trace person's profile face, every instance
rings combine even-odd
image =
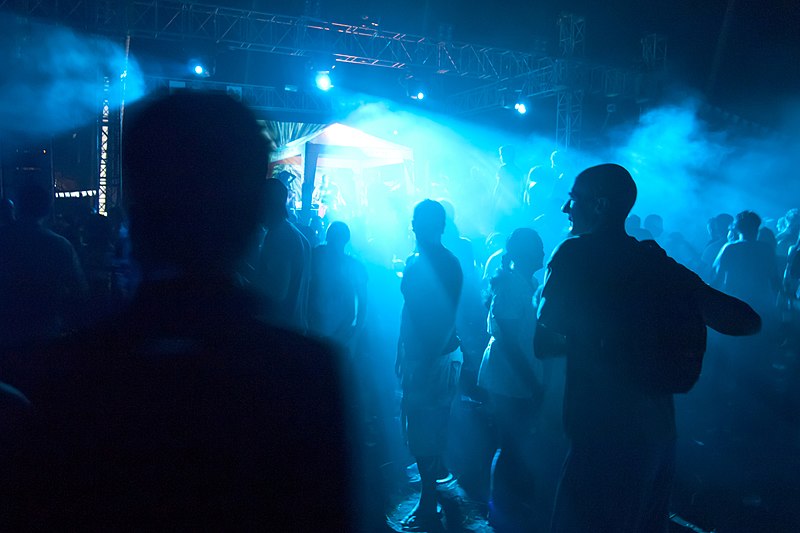
[[[597,213],[595,209],[595,205],[597,200],[591,192],[584,185],[581,181],[576,179],[575,183],[569,193],[569,197],[561,210],[568,215],[570,223],[570,233],[573,235],[578,235],[590,232],[594,227],[597,221]]]

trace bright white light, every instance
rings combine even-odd
[[[195,74],[199,75],[203,75],[204,71],[204,67],[201,65],[199,64],[195,66],[194,69]]]
[[[323,91],[328,91],[333,87],[332,82],[330,76],[328,72],[320,72],[316,74],[315,81],[317,88]]]
[[[420,100],[424,99],[425,95],[422,91],[419,91],[417,94],[417,99]]]
[[[524,103],[516,103],[514,107],[516,111],[520,114],[526,114],[527,110],[527,109]]]

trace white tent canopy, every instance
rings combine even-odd
[[[333,123],[325,128],[305,137],[294,140],[274,152],[269,161],[274,164],[299,164],[304,158],[309,145],[316,146],[318,154],[317,168],[358,167],[365,168],[390,165],[403,164],[414,159],[412,149],[368,134],[356,128],[339,123]]]
[[[307,216],[312,206],[315,188],[319,186],[323,173],[338,178],[349,183],[342,192],[348,196],[346,201],[352,209],[366,206],[369,201],[367,192],[371,184],[381,183],[387,190],[403,190],[410,194],[414,187],[413,149],[368,134],[356,128],[339,123],[334,123],[307,136],[296,139],[277,149],[270,157],[270,165],[273,171],[291,169],[290,173],[295,177],[289,185],[296,205],[301,209],[302,216]]]

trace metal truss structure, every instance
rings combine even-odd
[[[580,135],[582,127],[582,115],[584,91],[581,89],[570,89],[561,91],[556,94],[557,101],[556,118],[556,143],[557,149],[566,150],[580,147]]]
[[[559,51],[561,56],[567,58],[583,56],[586,31],[585,18],[569,13],[563,13],[559,18]]]
[[[145,84],[150,91],[164,90],[191,89],[199,89],[215,92],[224,92],[243,102],[253,109],[261,111],[289,111],[297,113],[310,112],[329,113],[332,109],[332,101],[329,94],[299,91],[288,91],[283,88],[221,82],[205,79],[180,79],[160,77],[145,77]]]
[[[112,142],[110,132],[111,112],[108,94],[109,90],[109,81],[107,78],[104,82],[104,95],[102,109],[99,121],[98,158],[99,175],[98,188],[98,213],[102,215],[107,215],[108,199],[108,188],[109,166],[110,153],[112,149]]]
[[[651,33],[641,39],[642,51],[642,58],[646,68],[651,71],[661,70],[665,69],[667,53],[667,42],[665,36],[655,33]]]
[[[120,205],[122,192],[121,173],[121,110],[119,106],[113,105],[118,99],[117,91],[110,78],[106,77],[103,81],[102,94],[102,106],[98,119],[98,136],[97,157],[98,179],[97,205],[98,213],[104,216],[108,214],[108,209]]]
[[[532,99],[556,96],[556,145],[558,149],[567,150],[580,145],[584,94],[588,91],[594,94],[603,94],[610,96],[630,95],[634,87],[632,73],[623,70],[589,65],[575,56],[582,55],[585,36],[585,19],[571,14],[564,14],[559,18],[561,59],[540,58],[535,69],[528,72],[453,95],[449,99],[450,108],[461,114],[473,113],[497,107],[511,108],[522,99]]]
[[[584,94],[601,94],[611,97],[631,97],[642,85],[636,77],[642,74],[620,69],[589,65],[582,60],[586,31],[585,18],[563,13],[559,19],[559,57],[451,41],[446,34],[437,39],[381,29],[369,23],[358,25],[328,22],[307,16],[289,16],[175,0],[0,0],[0,9],[12,10],[25,16],[58,21],[76,28],[120,38],[124,36],[154,40],[208,42],[223,48],[303,57],[326,62],[338,62],[451,76],[483,81],[485,85],[446,97],[448,107],[457,113],[466,114],[499,107],[512,107],[517,99],[556,96],[556,140],[559,150],[579,145]],[[146,81],[152,87],[193,87],[230,92],[255,109],[318,112],[330,112],[332,103],[328,95],[304,91],[286,91],[280,88],[224,83],[198,79],[182,80],[152,78]],[[665,40],[645,38],[642,42],[644,58],[648,67],[658,64],[666,54]]]
[[[549,58],[542,58],[537,61],[537,67],[527,74],[517,76],[494,82],[452,95],[447,98],[448,108],[461,115],[471,114],[499,107],[511,108],[519,98],[533,98],[551,96],[555,91],[563,72],[563,65],[560,61]]]
[[[11,7],[29,16],[56,19],[72,25],[100,32],[144,38],[182,41],[187,40],[207,41],[229,48],[296,56],[327,57],[340,62],[398,69],[421,69],[437,73],[476,79],[502,79],[530,73],[538,67],[537,60],[544,55],[479,45],[448,41],[441,41],[422,36],[382,30],[369,25],[356,25],[327,22],[312,18],[280,15],[248,10],[221,7],[177,0],[128,0],[124,3],[105,0],[0,0],[0,8]]]

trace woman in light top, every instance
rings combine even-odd
[[[538,285],[533,273],[542,268],[544,256],[543,243],[537,232],[529,228],[517,228],[509,237],[502,260],[502,266],[490,281],[488,300],[488,332],[492,336],[483,356],[477,383],[489,392],[494,409],[499,446],[493,461],[489,519],[498,531],[515,531],[526,524],[532,513],[534,484],[530,462],[531,439],[542,396],[542,375],[540,364],[533,354],[533,338],[536,321],[536,306],[534,301]]]

